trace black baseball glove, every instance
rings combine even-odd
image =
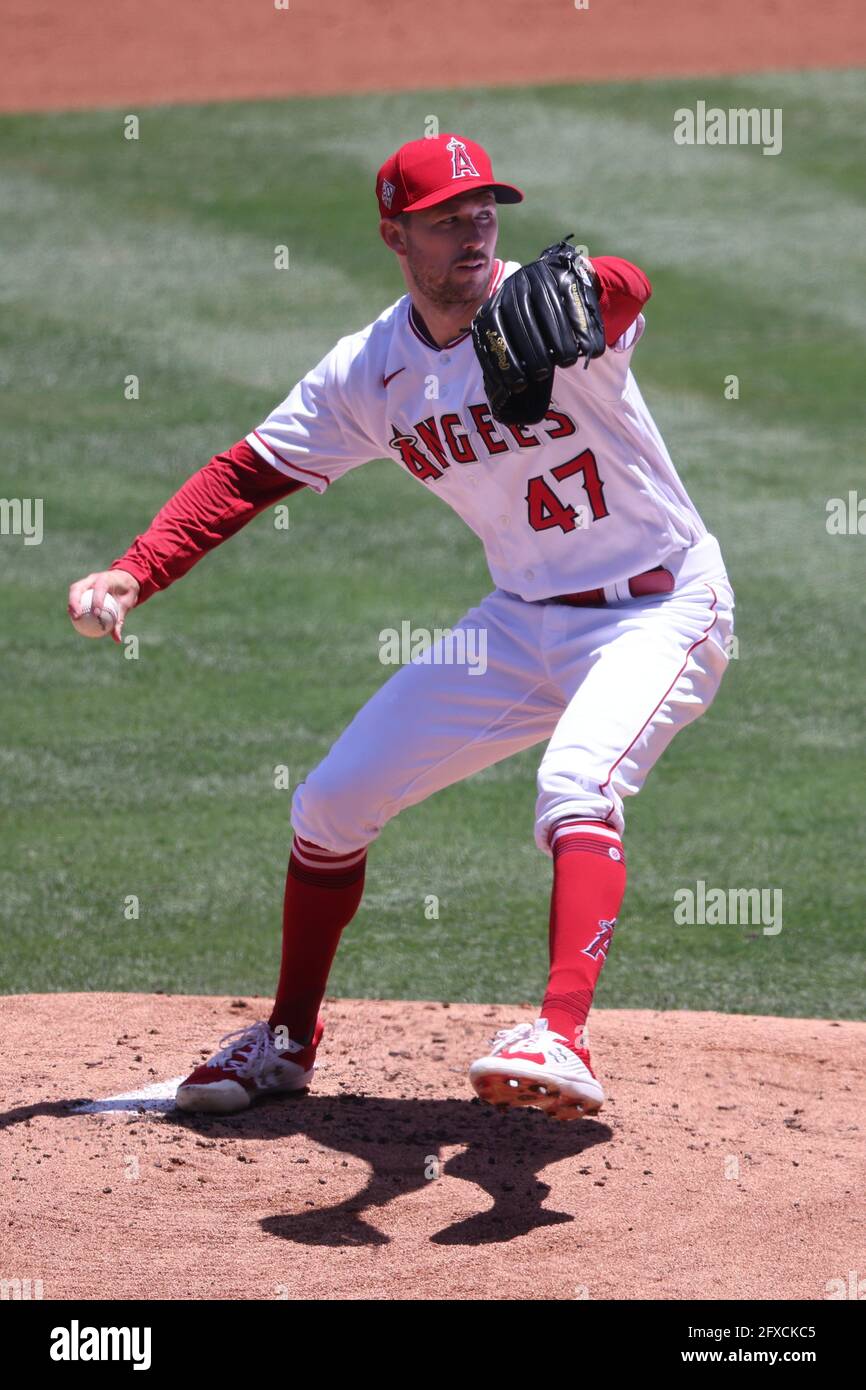
[[[566,239],[544,250],[538,259],[516,270],[480,308],[472,321],[473,344],[482,368],[485,390],[494,419],[506,424],[530,424],[540,422],[550,405],[555,367],[570,367],[582,356],[586,365],[605,351],[605,338],[592,267]]]

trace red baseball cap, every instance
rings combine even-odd
[[[442,134],[431,138],[423,138],[403,144],[382,166],[377,176],[376,191],[381,217],[388,217],[433,206],[468,190],[491,188],[498,203],[519,203],[525,195],[517,187],[494,181],[490,157],[480,144],[455,134]]]

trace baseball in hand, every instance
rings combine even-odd
[[[96,616],[91,611],[94,590],[92,588],[85,591],[81,599],[81,616],[70,620],[78,633],[89,638],[100,638],[112,631],[119,616],[119,608],[114,598],[109,594],[105,595],[100,615]]]

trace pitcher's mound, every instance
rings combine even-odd
[[[0,1164],[7,1182],[0,1276],[40,1282],[44,1298],[190,1298],[759,1299],[851,1297],[849,1271],[862,1271],[866,1226],[860,1201],[866,1108],[864,1023],[642,1011],[598,1011],[590,1019],[593,1060],[610,1097],[597,1119],[559,1124],[534,1111],[497,1112],[474,1098],[465,1071],[496,1029],[534,1016],[528,1007],[329,1000],[316,1084],[309,1094],[267,1102],[229,1120],[182,1115],[171,1108],[172,1082],[216,1049],[220,1036],[268,1013],[266,1000],[83,994],[0,998],[3,1050]]]

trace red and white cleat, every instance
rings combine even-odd
[[[481,1099],[499,1107],[530,1106],[541,1108],[551,1117],[563,1120],[579,1118],[596,1113],[604,1102],[604,1092],[592,1069],[588,1047],[570,1044],[562,1035],[549,1031],[547,1019],[539,1018],[533,1024],[525,1023],[497,1033],[489,1053],[474,1062],[469,1071],[471,1084]],[[588,1042],[585,1030],[582,1042]]]
[[[314,1073],[316,1051],[325,1028],[319,1017],[310,1043],[303,1044],[290,1040],[285,1029],[272,1029],[267,1022],[261,1021],[221,1039],[221,1050],[204,1064],[196,1068],[177,1090],[176,1104],[181,1110],[204,1113],[231,1114],[248,1108],[254,1096],[266,1093],[283,1093],[301,1090],[311,1082]]]

